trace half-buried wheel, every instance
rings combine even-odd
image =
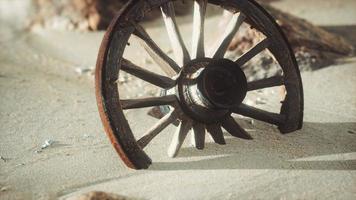
[[[156,136],[172,123],[178,125],[168,148],[168,155],[173,157],[177,155],[189,131],[192,130],[194,134],[192,138],[196,148],[203,149],[207,132],[217,144],[225,144],[222,127],[231,135],[243,139],[252,139],[249,133],[242,128],[231,115],[238,114],[278,126],[281,133],[289,133],[301,128],[303,116],[303,92],[300,74],[296,61],[285,37],[271,16],[253,0],[194,0],[193,30],[190,54],[181,35],[176,20],[173,0],[130,0],[112,22],[106,33],[101,46],[97,62],[96,73],[96,96],[100,114],[105,130],[117,152],[128,167],[136,169],[148,168],[152,161],[144,150]],[[206,9],[208,4],[216,5],[232,13],[232,17],[224,32],[211,47],[206,48],[204,44],[204,25]],[[273,113],[242,103],[250,91],[283,85],[287,94],[281,104],[280,112]],[[281,75],[249,82],[242,69],[244,65],[258,54],[267,49],[278,63],[282,71]],[[120,98],[118,79],[121,72],[127,73],[162,89],[161,95],[157,97],[130,99]],[[175,59],[170,58],[150,36],[140,24],[146,14],[157,8],[161,10],[163,18],[168,34],[168,39],[171,43]],[[148,107],[165,108],[161,115],[156,124],[144,133],[142,137],[136,139],[124,114],[124,110],[146,108]],[[256,45],[242,55],[236,60],[230,60],[224,57],[229,45],[243,23],[248,24],[264,36]],[[155,62],[165,72],[165,76],[149,70],[144,66],[139,66],[123,57],[130,36],[138,37],[145,49]]]

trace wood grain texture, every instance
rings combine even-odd
[[[185,45],[179,30],[176,20],[173,2],[169,2],[161,6],[161,10],[163,18],[172,48],[177,62],[179,66],[182,66],[187,63],[191,60],[190,57],[189,53]]]

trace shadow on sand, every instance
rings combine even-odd
[[[172,162],[154,162],[149,170],[205,170],[228,169],[275,169],[298,170],[356,170],[356,123],[311,123],[305,122],[302,130],[297,132],[285,135],[281,135],[274,129],[262,123],[258,124],[258,129],[253,133],[254,140],[248,141],[232,138],[226,138],[227,145],[221,146],[211,143],[206,144],[205,148],[202,152],[193,148],[182,148],[179,157],[198,157],[199,160],[190,161]]]

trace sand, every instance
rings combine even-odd
[[[119,159],[104,133],[96,107],[93,76],[89,73],[79,74],[78,69],[89,69],[94,67],[97,53],[103,33],[80,33],[39,30],[30,33],[13,26],[8,16],[4,14],[0,29],[0,157],[0,199],[61,199],[88,191],[99,190],[144,199],[356,199],[356,57],[341,59],[338,64],[313,72],[303,72],[302,76],[305,90],[305,113],[304,128],[300,131],[286,135],[280,135],[275,128],[259,122],[248,128],[255,141],[245,141],[226,136],[228,145],[221,146],[209,142],[204,151],[195,150],[186,143],[177,158],[169,159],[165,153],[174,128],[170,127],[165,133],[160,136],[148,150],[153,155],[154,163],[150,169],[142,171],[129,170]],[[355,46],[356,16],[350,9],[356,7],[356,1],[308,1],[298,4],[291,0],[274,2],[276,6],[330,29],[335,32],[344,34]],[[136,122],[133,129],[143,129],[156,120],[146,117],[145,112],[133,111],[128,114],[129,118],[135,118]],[[159,37],[164,31],[160,26],[148,24],[150,33]],[[274,88],[266,93],[260,94],[270,101],[277,98],[278,90]],[[139,52],[131,52],[129,56],[141,62],[147,62]],[[44,149],[40,149],[46,140],[54,140],[53,145]],[[183,33],[188,37],[189,23],[183,23]],[[140,90],[132,89],[127,95],[136,95]],[[217,18],[213,17],[207,23],[216,24]],[[6,1],[2,0],[0,6],[2,11]]]

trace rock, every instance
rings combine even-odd
[[[32,0],[34,9],[35,11],[30,24],[31,28],[40,25],[45,28],[49,28],[63,30],[70,30],[74,29],[79,30],[94,30],[105,29],[109,24],[111,20],[119,9],[124,5],[126,1],[122,0],[54,0]]]
[[[67,198],[66,200],[133,200],[135,199],[123,196],[110,193],[103,192],[97,191],[93,191],[85,194],[82,194],[80,195]]]
[[[8,186],[4,186],[0,188],[0,192],[5,192],[10,190],[10,187]]]
[[[48,28],[63,30],[104,30],[108,27],[112,19],[128,0],[32,0],[34,9],[35,11],[30,24],[30,27],[38,27],[39,25],[43,27]],[[192,11],[191,1],[185,2],[178,1],[174,3],[177,15],[187,14]],[[145,15],[145,20],[150,20],[161,15],[159,10],[157,9]]]
[[[79,67],[77,67],[76,66],[75,71],[78,75],[82,75],[88,73],[88,74],[92,74],[94,70],[94,68]]]
[[[2,162],[7,162],[9,159],[2,156],[0,156],[0,160],[4,161]]]

